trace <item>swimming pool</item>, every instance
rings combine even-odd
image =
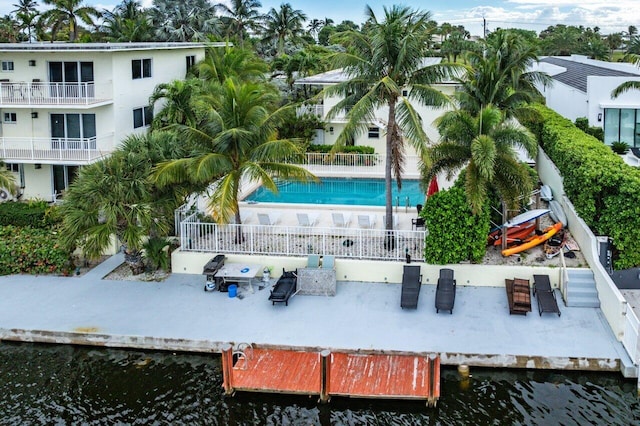
[[[243,201],[297,204],[325,204],[348,205],[379,206],[385,206],[385,184],[384,179],[336,178],[321,178],[321,183],[309,182],[298,182],[282,181],[278,182],[279,194],[274,194],[263,187],[258,188]],[[405,206],[408,197],[410,206],[424,203],[425,196],[421,189],[417,180],[403,180],[402,191],[399,192],[394,181],[392,185],[393,191],[393,202],[394,206],[398,196],[400,206]]]

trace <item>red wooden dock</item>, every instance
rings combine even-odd
[[[326,402],[330,396],[339,396],[367,398],[427,400],[428,405],[434,405],[440,395],[440,360],[436,355],[429,356],[331,353],[327,351],[319,352],[267,349],[254,349],[245,344],[242,351],[234,351],[230,345],[223,349],[222,360],[225,391],[230,395],[236,391],[259,392],[271,392],[293,394],[319,395],[321,400]]]

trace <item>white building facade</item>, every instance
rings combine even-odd
[[[55,201],[75,178],[80,167],[98,160],[110,154],[127,135],[146,132],[154,113],[149,106],[149,98],[157,84],[184,78],[188,69],[205,57],[205,45],[197,43],[111,43],[87,44],[45,43],[39,44],[0,44],[0,157],[16,175],[22,198]]]
[[[634,147],[640,147],[640,91],[630,91],[615,99],[611,98],[611,92],[624,81],[640,81],[640,68],[628,63],[615,63],[593,60],[581,55],[573,55],[569,57],[542,57],[537,69],[547,73],[553,78],[553,86],[540,89],[546,99],[547,106],[573,122],[578,117],[588,117],[589,125],[603,127],[605,136],[604,140],[607,145],[617,141],[623,141]]]
[[[326,114],[342,99],[340,97],[330,96],[325,96],[319,104],[312,104],[301,107],[297,113],[310,113],[316,115],[326,123],[323,130],[318,132],[316,139],[313,143],[333,145],[344,128],[348,120],[344,111],[329,121]],[[386,150],[386,136],[385,131],[388,118],[388,108],[384,107],[375,112],[375,119],[367,125],[369,130],[353,141],[353,145],[360,146],[370,146],[374,148],[376,153],[384,154]],[[422,119],[423,128],[431,142],[438,142],[439,134],[433,123],[441,115],[449,108],[440,108],[414,103],[414,106]],[[348,76],[340,70],[335,70],[297,80],[295,84],[303,84],[323,87],[333,85],[348,80]],[[450,82],[431,85],[450,97],[454,94],[457,84]],[[425,65],[431,65],[440,62],[441,58],[426,58]],[[407,155],[417,155],[411,146],[406,145]],[[402,91],[404,96],[408,96],[409,87]]]

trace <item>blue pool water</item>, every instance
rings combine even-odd
[[[320,183],[310,182],[296,182],[282,181],[278,183],[279,193],[274,194],[262,186],[248,196],[244,201],[257,202],[284,203],[295,204],[327,204],[348,205],[385,206],[385,184],[383,179],[366,179],[322,178]],[[400,206],[405,206],[407,197],[409,197],[409,205],[424,204],[425,195],[421,190],[417,180],[403,180],[402,191],[398,191],[395,181],[392,186],[393,190],[393,202],[394,206],[398,196]]]

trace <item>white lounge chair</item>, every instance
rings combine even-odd
[[[272,226],[277,224],[279,221],[279,214],[275,213],[258,213],[258,218],[260,225]]]
[[[345,213],[347,214],[334,212],[333,214],[332,212],[332,217],[333,223],[335,227],[348,227],[351,219],[351,217],[350,213]]]
[[[299,226],[310,227],[314,226],[316,223],[318,218],[318,214],[308,213],[297,213],[297,217]]]
[[[365,228],[369,229],[374,227],[376,222],[376,216],[374,215],[358,215],[358,224],[361,228]]]
[[[392,225],[393,229],[397,229],[399,220],[397,215],[392,215]],[[383,226],[386,226],[386,215],[383,215]]]

